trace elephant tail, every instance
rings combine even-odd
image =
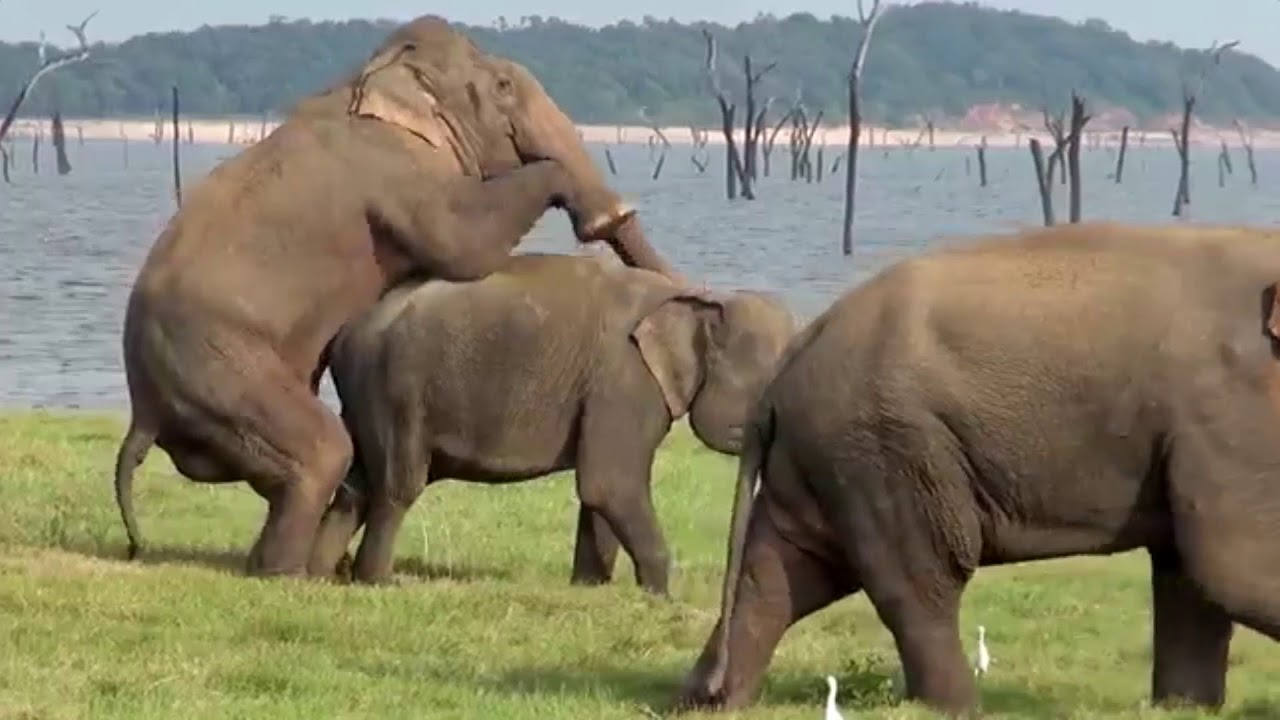
[[[117,454],[114,482],[116,498],[128,537],[128,559],[132,560],[137,556],[141,541],[133,508],[132,493],[133,476],[138,466],[142,463],[156,439],[156,431],[140,423],[136,415],[131,421]]]
[[[754,418],[745,425],[729,538],[727,566],[723,584],[719,643],[714,664],[708,676],[705,690],[710,697],[721,694],[728,669],[731,617],[736,599],[736,592],[741,575],[750,515],[759,486],[759,479],[774,436],[775,414],[771,404],[762,404]]]

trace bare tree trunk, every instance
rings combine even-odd
[[[848,76],[848,92],[849,130],[846,153],[845,205],[842,226],[842,253],[847,256],[852,255],[854,242],[853,233],[853,223],[856,210],[857,157],[862,121],[860,102],[860,83],[875,28],[885,9],[879,0],[872,0],[872,6],[869,14],[864,14],[862,0],[858,0],[859,18],[862,28],[862,34]]]
[[[60,67],[83,61],[89,57],[90,51],[89,45],[85,36],[85,30],[89,21],[98,13],[95,11],[89,15],[77,26],[66,26],[77,37],[78,47],[75,52],[58,58],[52,58],[44,60],[34,74],[23,84],[0,125],[0,142],[6,137],[23,103],[40,78],[46,74]]]
[[[659,157],[651,177],[651,180],[656,181],[659,177],[662,171],[666,155],[666,150],[664,149]]]
[[[55,151],[56,170],[61,177],[71,173],[72,167],[67,157],[65,133],[60,111],[55,110],[51,119],[51,141]]]
[[[1218,179],[1220,188],[1225,187],[1225,180],[1227,175],[1233,175],[1234,171],[1232,162],[1227,144],[1225,140],[1221,140],[1220,152],[1217,159],[1218,169]]]
[[[1237,119],[1235,122],[1246,157],[1246,163],[1250,174],[1252,186],[1257,186],[1258,176],[1255,160],[1253,144],[1250,133],[1246,132],[1244,125]]]
[[[751,188],[749,177],[746,172],[734,136],[734,120],[737,106],[729,101],[721,86],[716,68],[716,46],[714,38],[708,30],[702,29],[707,49],[705,66],[709,84],[721,111],[722,129],[726,142],[726,193],[728,199],[733,200],[739,195],[736,185],[741,181],[741,196],[745,199],[754,199]]]
[[[11,184],[10,171],[10,156],[7,150],[0,143],[0,163],[2,163],[2,169],[3,179],[6,184]]]
[[[1189,181],[1189,137],[1192,115],[1196,100],[1194,96],[1187,96],[1184,100],[1184,106],[1180,131],[1176,130],[1172,131],[1176,151],[1179,155],[1179,177],[1175,193],[1172,215],[1176,217],[1183,215],[1185,205],[1190,204]]]
[[[1125,125],[1122,130],[1118,157],[1114,177],[1116,184],[1120,184],[1122,181],[1125,159],[1127,150],[1129,131],[1129,126]]]
[[[39,156],[40,146],[43,139],[43,127],[37,121],[32,140],[32,161],[33,173],[38,175],[40,166],[39,161]]]
[[[1196,86],[1192,88],[1184,79],[1183,88],[1183,111],[1180,131],[1173,130],[1175,146],[1179,154],[1180,168],[1178,184],[1176,190],[1172,214],[1176,217],[1183,216],[1186,205],[1190,204],[1191,200],[1189,189],[1189,169],[1190,135],[1191,121],[1197,101],[1208,80],[1209,72],[1220,63],[1222,54],[1238,45],[1239,41],[1232,41],[1219,46],[1216,42],[1204,53],[1209,61],[1202,67]]]
[[[1033,137],[1029,139],[1029,146],[1032,157],[1037,187],[1041,200],[1043,219],[1046,227],[1054,226],[1055,222],[1052,199],[1051,178],[1051,169],[1047,167],[1039,140]]]
[[[180,208],[182,204],[182,190],[180,156],[180,130],[179,119],[180,115],[179,98],[179,88],[174,84],[171,88],[172,110],[172,166],[174,190],[176,205]]]
[[[987,167],[986,160],[987,137],[983,136],[976,150],[979,173],[979,177],[980,187],[986,187],[988,184]]]
[[[1090,118],[1085,111],[1085,101],[1073,91],[1071,98],[1071,110],[1070,131],[1068,137],[1067,159],[1068,171],[1070,176],[1069,219],[1070,223],[1079,223],[1081,219],[1082,189],[1081,184],[1082,180],[1080,168],[1080,147],[1084,129]]]

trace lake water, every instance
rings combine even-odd
[[[803,318],[820,312],[843,291],[893,261],[922,250],[943,237],[1004,230],[1040,223],[1040,209],[1027,149],[988,149],[989,185],[980,188],[972,149],[867,150],[862,154],[856,253],[849,259],[839,253],[844,171],[813,184],[785,180],[786,148],[774,150],[774,178],[762,178],[755,201],[728,202],[724,196],[723,152],[715,147],[705,175],[698,175],[686,147],[669,150],[660,179],[650,180],[654,161],[643,144],[612,148],[618,171],[613,184],[639,208],[652,241],[690,277],[721,288],[750,287],[777,292]],[[73,174],[57,177],[48,148],[42,148],[42,174],[31,174],[30,145],[19,140],[11,185],[0,185],[0,407],[127,408],[120,339],[125,303],[136,270],[173,208],[169,146],[130,142],[126,168],[123,144],[109,140],[70,145]],[[1131,147],[1122,186],[1107,179],[1115,163],[1114,151],[1101,149],[1082,152],[1085,218],[1149,222],[1169,222],[1177,166],[1176,154],[1169,148]],[[1201,221],[1271,224],[1280,216],[1280,152],[1257,151],[1260,185],[1250,188],[1242,156],[1235,156],[1236,173],[1219,189],[1214,151],[1204,148],[1193,153],[1191,219]],[[575,244],[563,213],[548,213],[521,250],[572,252]],[[238,147],[214,145],[183,145],[184,183],[190,185]],[[1065,189],[1056,185],[1058,218],[1066,217]],[[604,167],[603,145],[592,148]],[[326,381],[325,400],[335,402]]]

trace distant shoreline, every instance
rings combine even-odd
[[[180,121],[181,139],[203,144],[250,144],[278,126],[278,121],[266,122],[251,117],[193,118]],[[67,139],[154,141],[155,120],[138,118],[106,119],[63,118]],[[1004,129],[961,129],[934,127],[935,148],[976,147],[985,136],[988,147],[1008,148],[1025,146],[1026,140],[1035,138],[1048,148],[1052,148],[1052,138],[1046,131],[1020,132]],[[635,125],[602,125],[578,124],[577,128],[586,142],[607,145],[623,144],[644,146],[655,132],[650,127]],[[929,145],[925,128],[886,128],[864,125],[861,147],[882,147],[899,148],[921,142],[922,147]],[[1200,125],[1191,132],[1193,147],[1219,147],[1223,141],[1233,149],[1241,144],[1235,127],[1222,128]],[[1129,146],[1153,145],[1172,148],[1172,139],[1168,131],[1130,130]],[[817,132],[813,145],[843,148],[847,141],[847,126],[823,126]],[[10,136],[29,138],[39,130],[48,138],[49,120],[19,119],[10,130]],[[1252,138],[1255,149],[1280,149],[1280,130],[1255,129]],[[1089,132],[1086,127],[1087,142],[1109,147],[1119,146],[1121,133],[1117,128]],[[662,132],[671,144],[686,146],[694,144],[689,127],[662,127]],[[706,129],[707,145],[724,145],[724,137],[717,129]],[[164,123],[164,137],[168,140],[172,127],[167,118]],[[777,142],[784,145],[788,142],[788,132],[779,133]],[[735,140],[741,142],[742,130],[738,128]]]

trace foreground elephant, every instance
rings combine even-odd
[[[357,460],[322,523],[309,570],[318,575],[332,574],[359,525],[366,524],[353,569],[357,581],[384,581],[391,571],[394,541],[406,511],[429,482],[448,478],[494,483],[520,481],[575,467],[580,508],[573,581],[594,584],[610,579],[619,541],[635,563],[638,584],[655,593],[668,593],[668,553],[651,501],[650,476],[654,453],[674,421],[688,413],[693,432],[715,451],[736,454],[746,414],[795,330],[789,312],[777,301],[753,291],[722,294],[680,287],[654,272],[620,267],[610,269],[594,258],[532,254],[513,257],[506,268],[477,283],[410,282],[391,290],[376,307],[346,327],[334,344],[331,366],[344,420],[355,442]]]
[[[787,627],[840,598],[863,589],[897,642],[908,696],[950,713],[970,711],[978,700],[957,624],[962,590],[979,566],[1144,548],[1150,555],[1153,593],[1153,700],[1221,706],[1233,620],[1276,639],[1280,634],[1280,370],[1275,282],[1280,278],[1280,231],[1206,228],[1150,228],[1086,223],[991,239],[901,262],[841,298],[792,341],[744,436],[720,618],[682,691],[677,705],[740,708],[753,698],[776,646]]]
[[[139,544],[129,495],[132,475],[153,443],[164,449],[183,476],[202,482],[248,481],[270,506],[247,567],[251,574],[303,574],[320,517],[349,464],[351,443],[340,421],[315,395],[329,344],[343,322],[375,303],[385,289],[409,273],[458,280],[479,279],[500,266],[548,206],[566,209],[579,240],[608,239],[627,263],[670,273],[582,146],[575,128],[524,67],[482,52],[440,18],[425,16],[396,29],[352,80],[304,101],[272,135],[217,167],[189,194],[146,258],[129,299],[123,333],[124,358],[133,415],[116,464],[116,492],[134,556]]]

